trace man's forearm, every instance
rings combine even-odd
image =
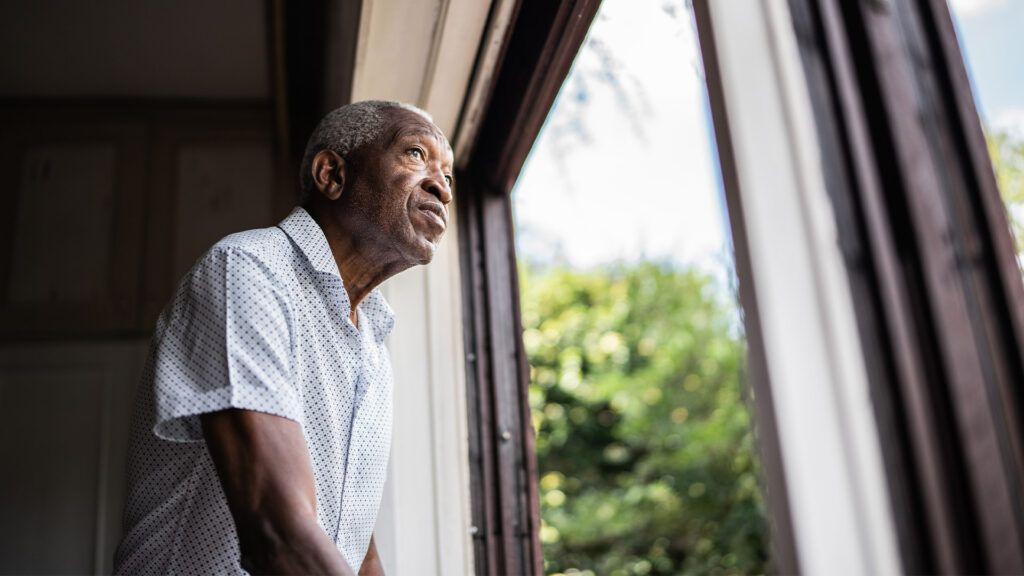
[[[261,574],[325,574],[351,576],[352,571],[339,551],[317,522],[315,483],[301,426],[296,422],[277,416],[246,410],[231,409],[202,415],[201,420],[208,450],[217,470],[239,539],[242,566],[249,572]]]
[[[247,523],[251,526],[237,526],[240,538],[242,567],[252,574],[322,574],[351,576],[353,573],[336,546],[313,519],[284,522],[264,518]]]

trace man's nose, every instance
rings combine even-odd
[[[452,193],[449,186],[446,185],[444,176],[439,169],[430,174],[424,184],[424,188],[431,194],[439,199],[442,204],[446,205],[450,203],[452,199]]]

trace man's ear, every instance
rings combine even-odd
[[[328,150],[322,150],[314,156],[311,168],[314,185],[319,192],[330,200],[337,200],[342,194],[346,181],[346,167],[344,159],[335,152]]]

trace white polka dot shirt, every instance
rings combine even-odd
[[[278,415],[300,423],[306,439],[315,478],[318,522],[355,572],[361,567],[375,523],[386,473],[392,429],[392,382],[390,362],[384,340],[393,327],[394,314],[377,288],[358,306],[358,329],[349,320],[350,302],[323,231],[305,210],[297,207],[279,226],[238,233],[221,240],[201,258],[181,282],[175,296],[159,318],[137,399],[130,440],[125,533],[115,556],[115,572],[131,574],[242,574],[237,536],[219,479],[202,437],[199,415],[233,407]]]

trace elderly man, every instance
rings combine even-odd
[[[393,313],[377,288],[384,280],[410,267],[430,262],[447,224],[447,207],[452,198],[452,149],[425,111],[401,103],[372,101],[347,105],[326,115],[309,140],[301,169],[302,203],[279,226],[232,234],[214,245],[189,272],[159,319],[137,402],[129,459],[129,490],[124,535],[114,562],[120,573],[171,573],[382,574],[372,535],[384,483],[390,443],[392,410],[390,358],[383,342],[393,326]]]

